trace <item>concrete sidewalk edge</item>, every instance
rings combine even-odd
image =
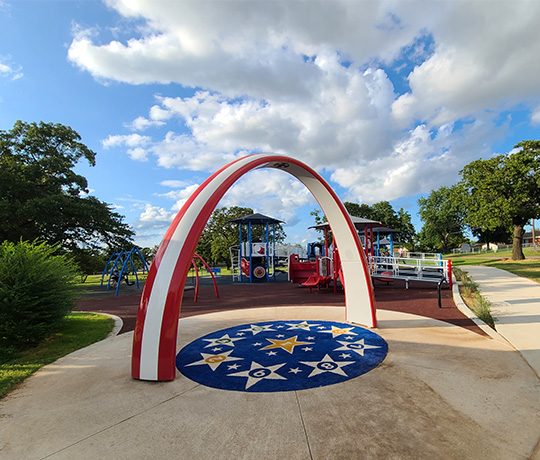
[[[454,277],[452,288],[453,299],[456,306],[460,311],[470,319],[488,335],[493,339],[504,342],[513,346],[511,343],[498,332],[490,327],[486,323],[476,316],[476,314],[466,305],[461,296],[459,290],[459,286],[457,282]]]

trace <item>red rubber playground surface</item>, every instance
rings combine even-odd
[[[343,290],[334,293],[332,289],[323,289],[310,293],[308,289],[295,284],[280,282],[270,283],[250,283],[218,284],[219,296],[217,299],[212,284],[204,284],[199,287],[198,301],[194,303],[194,290],[185,290],[180,314],[181,318],[201,314],[240,309],[275,306],[345,306]],[[375,280],[374,286],[377,309],[403,312],[445,321],[483,335],[483,331],[457,309],[454,303],[451,290],[444,286],[441,290],[442,308],[438,307],[438,295],[436,285],[429,283],[410,283],[409,289],[405,289],[405,282],[395,281],[389,284]],[[90,289],[78,303],[74,311],[88,311],[108,313],[120,317],[124,323],[120,333],[128,332],[134,330],[138,306],[142,289],[122,285],[118,296],[114,296],[114,292],[107,292],[103,286]]]

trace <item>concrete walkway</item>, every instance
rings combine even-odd
[[[540,284],[497,268],[481,266],[463,266],[459,268],[467,272],[471,278],[478,284],[480,293],[491,303],[492,315],[496,318],[495,329],[518,350],[540,377]]]
[[[253,393],[220,390],[199,384],[178,373],[175,381],[164,383],[135,381],[130,378],[130,358],[133,333],[122,334],[73,353],[42,369],[0,403],[0,459],[39,459],[126,459],[171,458],[183,460],[209,459],[314,460],[384,459],[407,460],[457,459],[498,460],[538,459],[538,440],[540,433],[540,386],[538,378],[519,354],[505,340],[496,340],[441,321],[403,313],[378,310],[379,328],[374,330],[388,342],[389,351],[385,360],[370,372],[342,383],[304,390],[273,393]],[[202,336],[231,326],[278,320],[311,320],[344,321],[344,307],[269,307],[207,314],[180,320],[178,349]]]

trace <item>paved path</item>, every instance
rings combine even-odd
[[[122,334],[77,351],[40,370],[0,403],[0,458],[8,460],[110,460],[156,459],[271,460],[286,458],[290,460],[398,460],[464,460],[539,460],[535,453],[540,429],[540,385],[533,371],[510,345],[444,322],[399,312],[378,310],[379,327],[376,331],[389,345],[389,354],[377,368],[362,376],[333,385],[288,392],[253,393],[220,390],[199,384],[178,373],[175,381],[157,383],[131,380],[130,359],[133,332]],[[254,324],[261,321],[345,321],[345,307],[294,306],[237,310],[196,316],[180,319],[178,349],[209,333],[233,326]]]
[[[470,277],[478,284],[480,292],[491,304],[492,315],[496,318],[495,324],[497,331],[519,351],[535,371],[540,376],[540,284],[497,268],[481,266],[464,266],[460,269],[468,272]]]

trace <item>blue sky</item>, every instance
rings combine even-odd
[[[507,152],[522,139],[540,139],[540,49],[536,20],[540,15],[540,2],[535,0],[481,1],[254,1],[64,0],[50,1],[0,0],[0,129],[9,130],[16,120],[69,124],[97,154],[96,168],[81,164],[77,169],[88,178],[92,195],[117,207],[136,232],[136,242],[143,246],[157,245],[181,204],[200,183],[220,167],[239,156],[262,151],[282,153],[299,159],[323,174],[343,200],[371,204],[384,199],[410,212],[419,231],[416,200],[433,189],[457,182],[461,167],[473,160]],[[312,241],[310,210],[318,207],[305,189],[289,175],[273,171],[255,171],[245,176],[222,200],[222,205],[247,206],[287,222],[286,231],[291,242]]]

